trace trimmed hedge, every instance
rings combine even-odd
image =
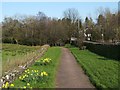
[[[107,58],[115,59],[116,60],[120,60],[120,44],[104,44],[93,42],[89,42],[85,41],[84,44],[89,51],[90,49],[90,51],[102,56],[106,57]]]

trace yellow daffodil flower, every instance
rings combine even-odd
[[[18,78],[21,79],[21,76]]]
[[[26,86],[22,87],[25,89],[26,89]]]
[[[27,73],[27,70],[24,71]]]
[[[4,88],[8,88],[9,87],[9,83],[7,81],[4,87]]]
[[[36,72],[36,70],[33,71]]]
[[[41,76],[43,76],[43,73],[41,71]]]
[[[30,83],[27,83],[27,86],[30,86]]]
[[[3,84],[2,87],[3,89],[5,86],[5,84]]]
[[[10,84],[11,87],[14,87],[14,84]]]

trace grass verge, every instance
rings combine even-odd
[[[119,62],[114,60],[106,59],[106,58],[95,54],[87,50],[80,50],[77,48],[70,48],[71,51],[74,55],[78,62],[83,68],[85,72],[89,77],[90,81],[96,86],[96,88],[100,89],[103,88],[118,88],[118,74],[119,68],[118,66]]]
[[[46,72],[47,72],[48,75],[46,77],[48,78],[40,77],[42,79],[38,79],[38,81],[36,81],[32,80],[32,78],[35,78],[33,77],[35,76],[31,77],[31,79],[29,82],[31,87],[34,88],[53,88],[55,87],[55,83],[56,71],[59,61],[59,60],[61,53],[61,49],[58,47],[52,47],[48,49],[48,50],[43,57],[38,60],[36,60],[35,64],[34,64],[30,67],[29,68],[30,72],[31,70],[35,71],[34,70],[38,71],[37,70],[39,71]],[[28,84],[24,81],[22,81],[18,78],[19,79],[16,79],[13,83],[17,89],[18,87],[20,88],[26,86],[24,87],[28,87],[25,85]],[[45,58],[50,58],[51,60],[52,61],[48,63],[44,65],[45,64],[37,64],[37,63],[42,61],[40,60],[45,60]],[[41,74],[38,72],[38,76]],[[44,81],[39,81],[42,80]],[[47,80],[44,80],[45,79]]]

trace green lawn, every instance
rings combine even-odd
[[[55,83],[56,71],[59,63],[59,59],[61,54],[61,49],[58,47],[50,47],[43,57],[38,60],[36,60],[36,61],[30,68],[29,66],[29,71],[34,70],[32,71],[36,70],[37,71],[38,69],[38,75],[34,74],[37,76],[32,76],[32,78],[29,74],[28,76],[30,80],[29,79],[30,87],[35,88],[53,88],[55,87]],[[20,88],[25,86],[26,87],[27,87],[27,83],[29,82],[22,80],[19,79],[20,77],[14,81],[13,84],[16,86],[14,87],[18,87]],[[46,58],[50,58],[51,60],[49,63],[45,64],[41,64],[41,60]],[[40,73],[43,72],[43,71],[47,73],[48,74],[44,76],[40,76]],[[24,76],[25,75],[25,71],[24,73],[20,76]],[[36,79],[33,79],[34,78]]]
[[[119,62],[114,60],[107,59],[101,56],[95,54],[87,50],[80,50],[77,48],[70,48],[71,52],[73,53],[76,58],[78,62],[83,68],[85,72],[89,77],[92,83],[98,88],[118,88],[118,68],[119,70],[118,66]]]

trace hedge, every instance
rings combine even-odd
[[[107,58],[118,60],[120,60],[120,44],[105,44],[93,42],[84,41],[84,44],[89,51],[90,49],[90,51],[102,56],[106,57]]]

